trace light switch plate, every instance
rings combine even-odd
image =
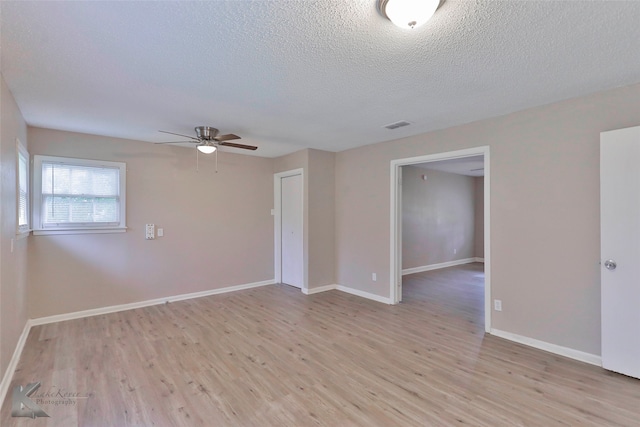
[[[155,225],[153,224],[146,224],[145,229],[145,239],[150,240],[156,239],[155,238]]]

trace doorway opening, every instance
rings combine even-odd
[[[414,273],[465,264],[484,260],[484,328],[487,333],[491,330],[491,296],[490,275],[491,269],[490,246],[490,175],[489,146],[395,160],[391,162],[391,264],[390,296],[393,303],[402,302],[403,247],[403,168],[409,166],[414,166],[406,169],[413,175],[420,176],[420,169],[414,167],[418,165],[426,172],[421,177],[427,184],[430,174],[436,182],[440,171],[449,172],[462,169],[477,169],[473,175],[479,176],[482,169],[483,181],[474,183],[481,186],[483,208],[480,217],[480,223],[474,225],[481,228],[484,241],[481,248],[471,248],[468,235],[465,242],[463,227],[459,224],[446,224],[448,218],[455,215],[447,214],[433,220],[437,223],[430,226],[443,231],[447,226],[451,227],[444,241],[435,242],[437,255],[421,259],[414,256],[411,262],[419,265],[404,269],[405,274]],[[454,205],[448,209],[455,209]],[[478,275],[483,275],[479,270]]]

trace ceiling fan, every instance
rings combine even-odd
[[[208,126],[199,126],[194,128],[196,133],[196,137],[161,130],[160,132],[188,138],[190,140],[182,141],[160,142],[155,144],[165,144],[190,143],[199,144],[195,147],[201,152],[207,154],[215,152],[219,146],[223,146],[251,150],[255,150],[259,147],[249,145],[227,142],[234,140],[241,139],[238,135],[232,134],[218,135],[219,131],[218,129]]]

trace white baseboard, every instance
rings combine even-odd
[[[475,261],[473,262],[478,262],[483,263],[485,262],[484,258],[479,257],[475,257],[474,259]]]
[[[475,262],[484,262],[484,258],[482,261],[477,261],[481,258],[467,258],[463,259],[434,264],[404,269],[402,271],[402,275],[406,275],[411,274],[433,270],[445,268],[460,265],[467,264]]]
[[[491,329],[491,334],[496,336],[502,338],[522,344],[562,356],[594,365],[598,366],[602,366],[602,362],[600,356],[561,346],[549,343],[535,339],[507,332],[495,329]]]
[[[303,289],[302,292],[307,295],[310,295],[323,292],[337,289],[337,285],[333,284],[334,285],[326,285],[309,289]]]
[[[386,304],[392,304],[390,298],[384,297],[374,294],[345,286],[342,285],[332,284],[305,290],[302,292],[308,295],[324,292],[332,290],[337,290],[364,298],[372,300]]]
[[[361,297],[372,300],[389,305],[393,304],[390,298],[381,296],[364,291],[348,287],[341,285],[336,285],[335,289],[344,292]]]
[[[232,286],[204,291],[178,295],[167,297],[125,304],[110,306],[87,310],[32,319],[32,325],[40,325],[81,318],[111,313],[139,308],[167,303],[231,292],[274,284],[275,280],[269,280],[265,281],[251,283]]]
[[[328,291],[333,290],[337,290],[364,298],[372,300],[386,304],[392,304],[390,298],[384,297],[364,291],[359,290],[345,286],[341,285],[334,284],[332,285],[327,285],[310,289],[304,290],[303,289],[303,293],[310,295],[314,294]]]
[[[17,366],[32,324],[30,318],[26,323],[20,336],[13,354],[6,370],[0,383],[0,405],[2,405],[5,399],[8,389],[13,378],[13,375]]]

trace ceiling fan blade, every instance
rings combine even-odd
[[[220,143],[217,145],[223,146],[227,146],[231,147],[244,149],[251,150],[255,150],[259,147],[255,146],[253,146],[241,144],[226,142],[219,142]]]
[[[214,140],[219,141],[224,141],[241,139],[242,138],[234,134],[226,134],[224,135],[216,136],[214,139]]]
[[[197,141],[198,141],[198,139],[192,136],[185,135],[171,132],[159,130],[159,132],[164,133],[180,136],[191,139]]]

